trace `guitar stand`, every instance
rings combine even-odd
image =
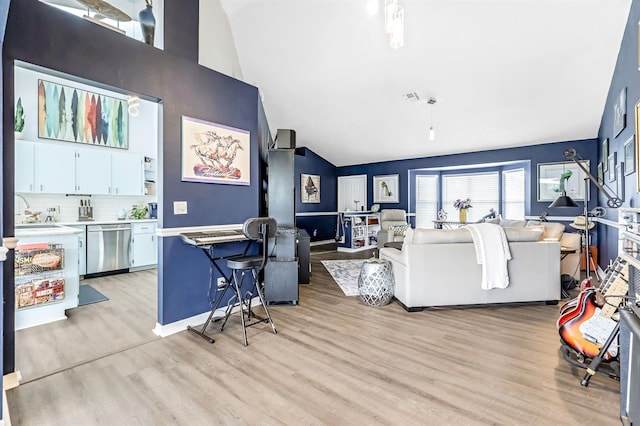
[[[593,359],[587,368],[587,372],[584,377],[580,382],[582,386],[587,387],[590,380],[592,376],[596,374],[605,354],[613,342],[619,335],[619,322],[617,322],[613,330],[605,342],[603,346],[600,350],[597,356],[593,358]]]
[[[596,373],[613,380],[620,381],[620,362],[617,358],[607,361],[603,360],[602,356],[606,353],[607,349],[605,349],[599,353],[596,357],[591,360],[575,350],[570,346],[565,343],[562,343],[560,350],[565,361],[575,367],[581,368],[588,371],[580,382],[581,386],[588,386],[590,378]],[[614,338],[616,333],[611,333]]]

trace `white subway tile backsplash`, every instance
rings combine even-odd
[[[93,219],[99,221],[116,220],[118,211],[123,208],[129,212],[134,204],[141,203],[145,204],[158,201],[156,196],[109,196],[105,195],[79,196],[67,196],[63,194],[33,194],[25,193],[21,195],[29,202],[31,212],[38,211],[42,212],[40,218],[43,222],[46,217],[47,208],[59,206],[58,222],[72,222],[78,220],[78,209],[80,206],[80,200],[90,199],[90,203],[93,208]],[[22,213],[24,209],[24,202],[16,196],[15,201],[15,210],[16,214]]]

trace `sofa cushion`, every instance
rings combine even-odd
[[[448,230],[428,229],[415,229],[412,241],[413,244],[439,244],[472,242],[472,237],[470,232],[464,228],[459,228],[457,229]]]
[[[523,220],[518,220],[500,219],[499,224],[501,226],[505,228],[509,227],[512,228],[521,228],[525,227],[527,221]]]
[[[413,228],[409,227],[408,227],[405,233],[404,241],[404,245],[411,244],[413,243],[414,232],[415,232]]]
[[[437,244],[460,243],[472,243],[473,241],[471,234],[466,228],[459,228],[458,229],[446,230],[422,229],[417,229],[413,230],[413,234],[411,239],[405,238],[405,244]],[[508,242],[534,242],[540,240],[543,233],[542,229],[526,228],[517,227],[513,228],[508,227],[504,229]]]
[[[502,229],[504,229],[506,237],[509,242],[534,242],[539,240],[543,234],[543,230],[536,228],[510,227],[506,227]]]

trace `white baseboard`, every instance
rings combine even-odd
[[[326,240],[310,242],[310,246],[315,246],[329,244],[334,244],[336,243],[335,239],[329,239],[331,240]]]
[[[211,312],[206,312],[181,320],[163,325],[156,323],[156,327],[152,331],[155,335],[162,337],[166,337],[179,332],[186,330],[188,325],[194,327],[204,324],[210,313]],[[226,308],[226,306],[224,307],[218,308],[214,314],[213,319],[224,317]],[[254,297],[251,301],[251,307],[260,305],[260,301],[258,297]],[[239,311],[239,305],[236,304],[231,313],[235,313]]]

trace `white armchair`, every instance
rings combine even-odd
[[[378,247],[384,247],[384,244],[388,242],[403,241],[404,237],[404,231],[409,226],[406,217],[406,211],[402,209],[382,209],[380,215],[380,229],[377,235],[378,239],[377,240]]]

